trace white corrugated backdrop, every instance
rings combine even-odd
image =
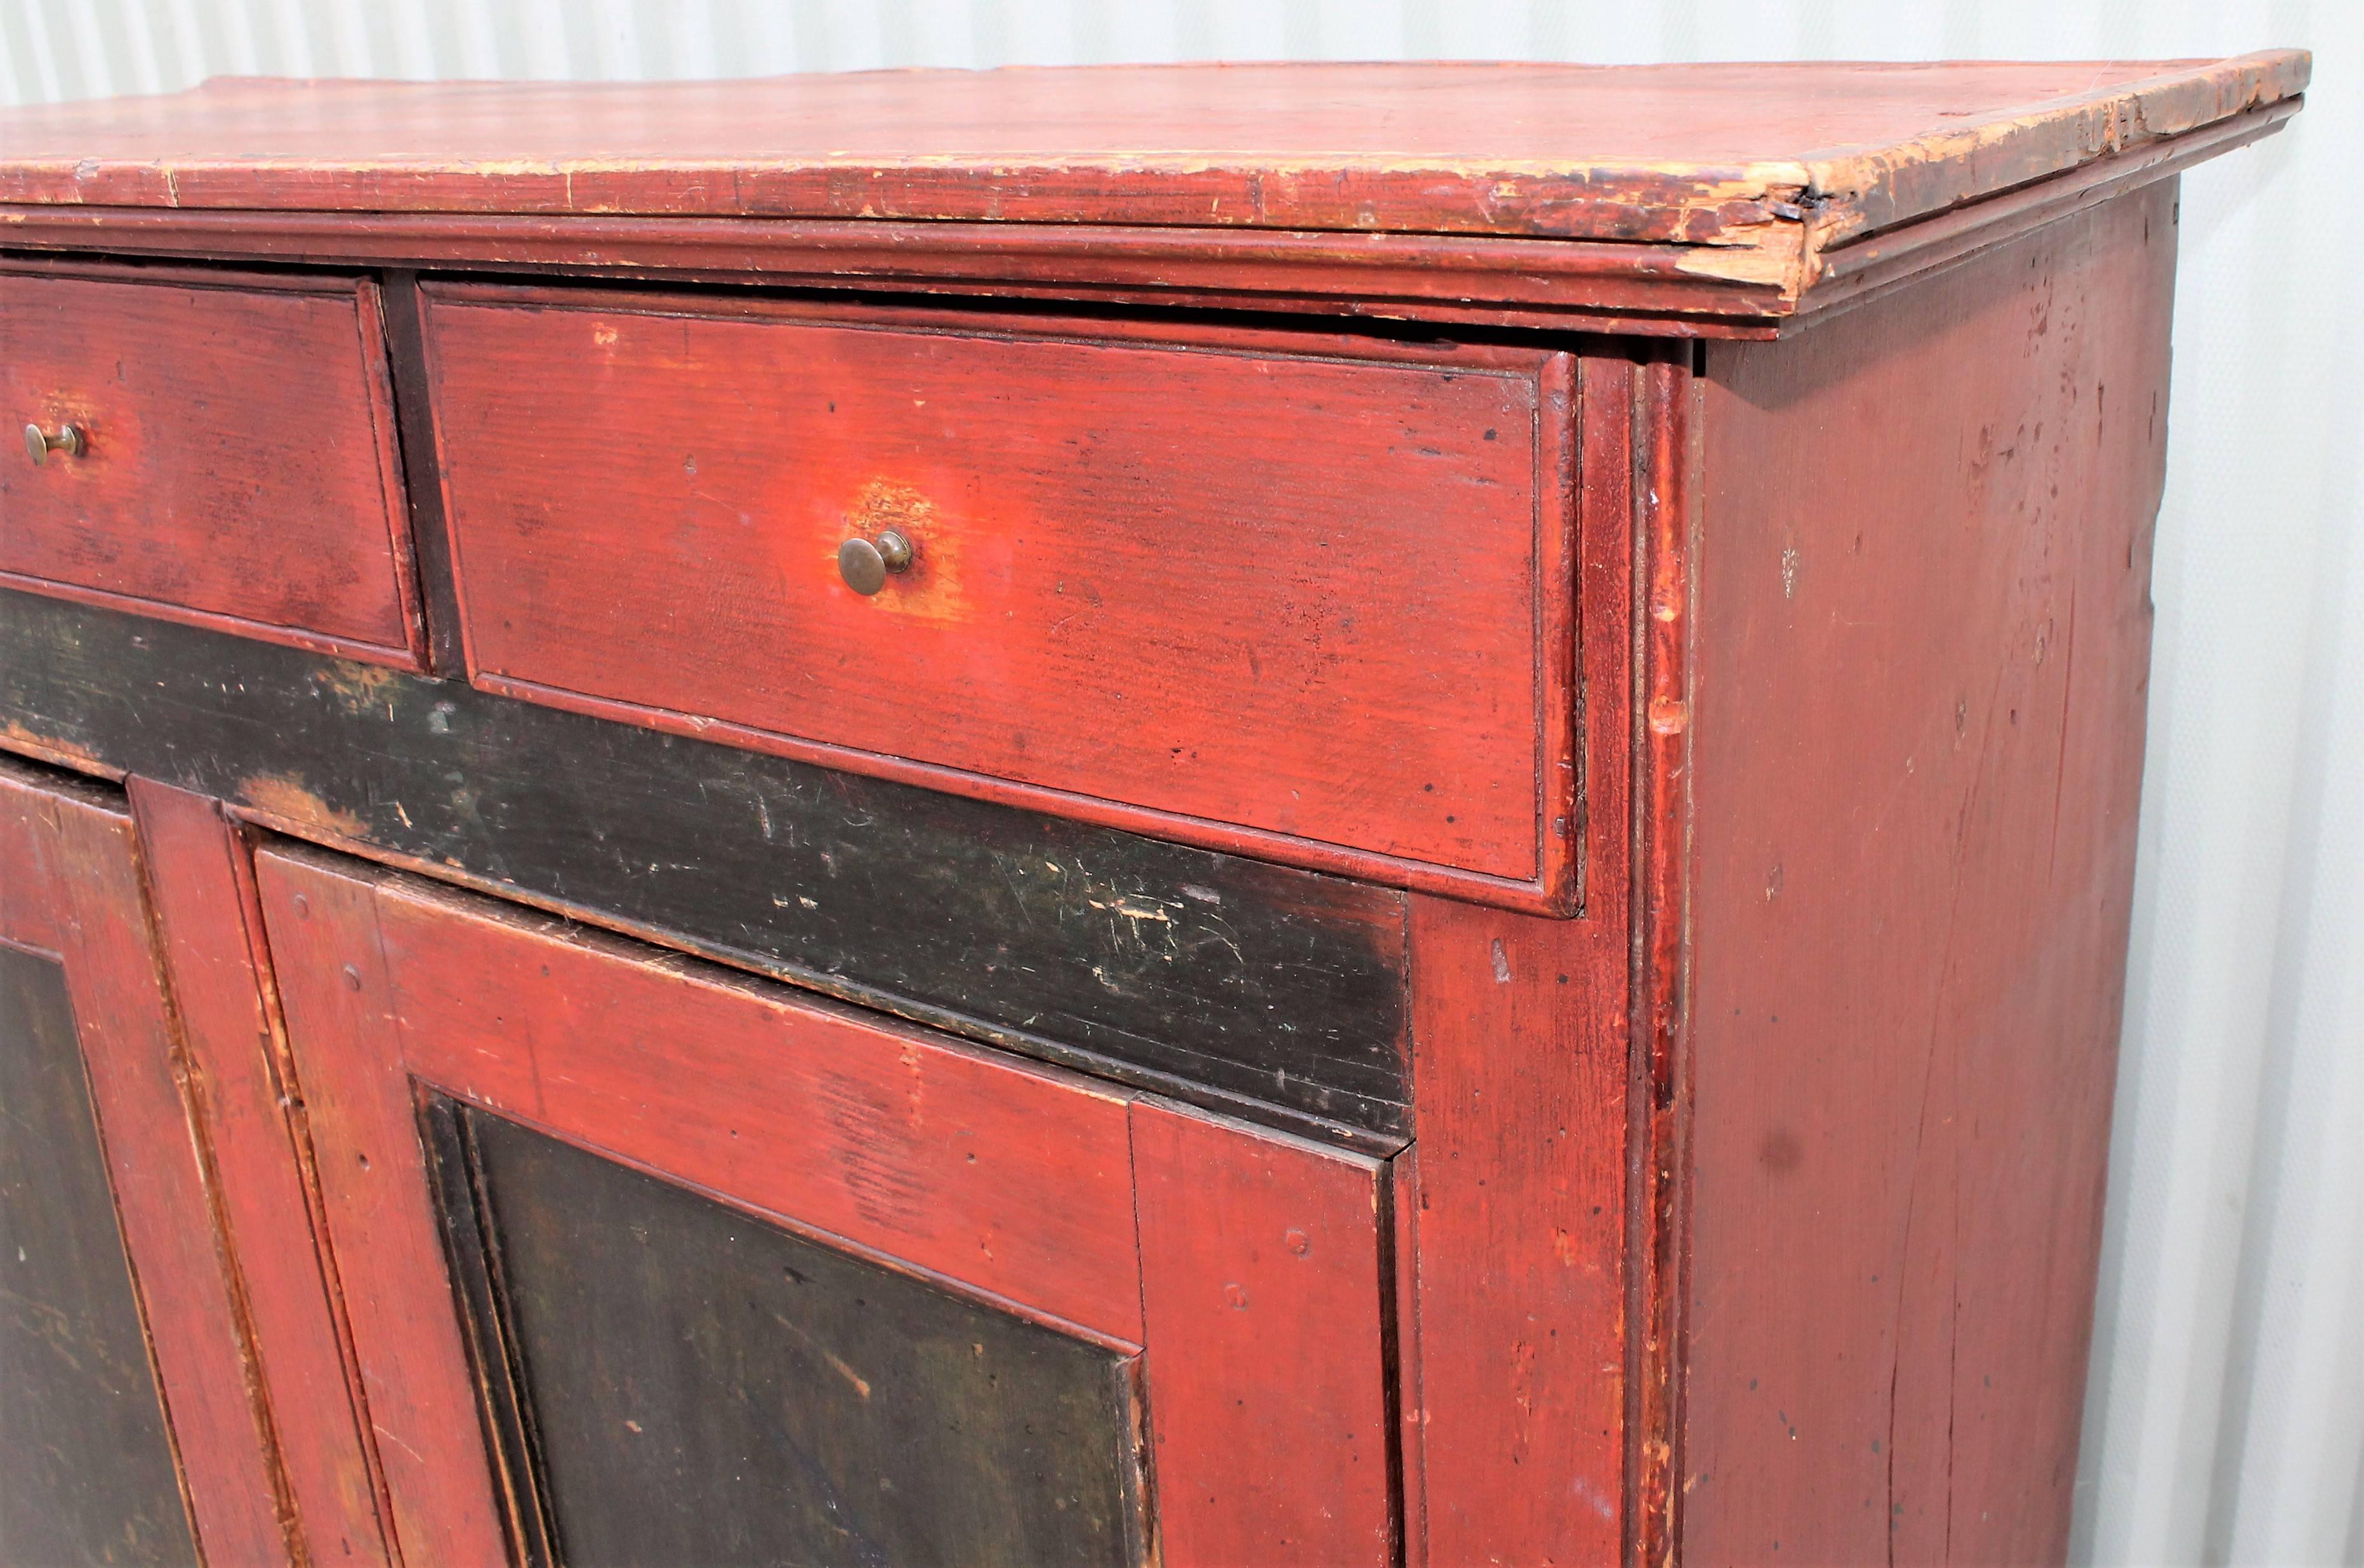
[[[0,0],[0,103],[169,91],[217,73],[405,76],[694,77],[902,66],[1265,58],[1540,58],[1610,61],[1714,58],[2161,58],[2301,44],[2319,53],[2310,106],[2283,135],[2186,176],[2169,481],[2158,537],[2157,654],[2125,1048],[2075,1551],[2096,1564],[2364,1564],[2364,546],[2355,536],[2364,492],[2364,0]]]

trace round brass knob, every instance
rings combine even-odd
[[[62,425],[55,435],[46,433],[37,423],[25,426],[25,444],[34,463],[44,464],[50,450],[60,451],[70,457],[81,455],[85,449],[85,438],[79,428],[71,424]]]
[[[899,573],[909,568],[915,552],[909,540],[897,530],[882,531],[875,540],[858,537],[846,539],[838,551],[840,572],[847,585],[863,595],[875,595],[884,588],[888,573]]]

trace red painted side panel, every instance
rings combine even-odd
[[[0,583],[415,668],[420,645],[375,284],[351,280],[308,280],[292,286],[226,273],[200,282],[190,272],[144,282],[0,269],[0,405],[7,439],[0,473]],[[70,425],[82,434],[85,450],[32,464],[21,437],[28,421],[54,436]]]
[[[1570,883],[1567,361],[1539,350],[1405,349],[1399,360],[1350,359],[1321,339],[1298,354],[1222,342],[1070,341],[1042,336],[815,323],[651,295],[589,297],[478,289],[429,293],[426,318],[439,443],[472,670],[480,684],[977,794],[1036,801],[1195,840],[1549,903]],[[840,579],[839,545],[892,528],[915,545],[913,565],[866,598]]]
[[[2166,183],[2117,200],[1779,346],[1709,354],[1694,727],[1696,835],[1689,1296],[1682,1538],[1689,1560],[1929,1562],[2058,1562],[2066,1552],[2093,1299],[2134,864],[2150,627],[2148,554],[2163,473],[2176,191]]]
[[[1393,1424],[1384,1370],[1389,1349],[1385,1323],[1393,1286],[1383,1262],[1389,1231],[1384,1164],[1144,1099],[1132,1111],[1157,1511],[1165,1568],[1221,1568],[1243,1563],[1387,1564],[1395,1543]]]

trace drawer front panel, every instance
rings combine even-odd
[[[375,285],[352,279],[219,284],[184,276],[128,283],[72,275],[0,272],[0,413],[7,420],[7,455],[0,460],[0,581],[380,662],[415,666],[419,641]],[[61,443],[36,464],[21,436],[28,424]]]
[[[1434,350],[1427,361],[1351,359],[1206,342],[1098,341],[811,322],[761,313],[663,314],[664,298],[465,289],[434,295],[426,317],[438,439],[472,671],[481,685],[608,710],[967,793],[1040,800],[1101,820],[1154,817],[1156,832],[1407,883],[1486,884],[1538,901],[1567,881],[1566,784],[1567,627],[1548,610],[1568,601],[1561,359],[1536,351]],[[911,564],[867,597],[840,573],[840,546],[892,530],[910,540]]]

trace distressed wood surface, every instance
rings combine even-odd
[[[1389,1364],[1393,1351],[1392,1198],[1386,1164],[1220,1121],[1202,1114],[1143,1099],[1131,1111],[1144,1306],[1149,1344],[1150,1413],[1163,1563],[1168,1568],[1223,1568],[1239,1563],[1388,1564],[1399,1537],[1399,1453]]]
[[[1421,981],[1415,1013],[1415,1074],[1420,1117],[1416,1226],[1417,1420],[1425,1491],[1426,1560],[1436,1566],[1487,1562],[1575,1563],[1616,1559],[1624,1522],[1626,1343],[1626,951],[1622,917],[1556,923],[1424,897],[1415,903],[1412,946]]]
[[[2058,1562],[2066,1551],[2096,1271],[2143,755],[2151,532],[2161,488],[2176,206],[2172,185],[2140,192],[1771,352],[1712,350],[1704,369],[1704,509],[1698,553],[1688,1223],[1689,1289],[1681,1453],[1683,1556],[1695,1562]],[[1765,484],[1810,439],[1821,454],[1808,483]]]
[[[1659,344],[1632,372],[1630,428],[1634,624],[1632,740],[1631,910],[1634,977],[1628,999],[1633,1071],[1628,1105],[1627,1499],[1629,1551],[1635,1562],[1656,1565],[1679,1561],[1684,1333],[1687,1328],[1689,1060],[1686,1026],[1690,988],[1690,825],[1697,605],[1694,574],[1702,516],[1701,397],[1694,350]]]
[[[1585,903],[1580,918],[1556,923],[1425,896],[1415,899],[1412,924],[1415,1162],[1399,1158],[1404,1294],[1398,1340],[1406,1438],[1408,1562],[1444,1568],[1468,1562],[1567,1562],[1615,1558],[1632,1509],[1625,1492],[1637,1427],[1628,1410],[1642,1369],[1629,1329],[1628,1006],[1631,949],[1626,873],[1632,845],[1634,537],[1656,484],[1637,431],[1646,374],[1631,358],[1604,345],[1580,361],[1581,483],[1577,496],[1581,562]]]
[[[8,1122],[0,1140],[0,1258],[7,1261],[6,1291],[0,1293],[0,1560],[17,1563],[106,1562],[132,1564],[195,1564],[196,1553],[117,1218],[62,967],[54,957],[0,942],[0,1109]],[[25,867],[6,862],[5,874],[23,875]]]
[[[0,590],[0,743],[95,772],[139,774],[212,796],[301,836],[410,863],[992,1041],[1172,1093],[1266,1105],[1399,1143],[1407,1106],[1405,906],[1400,893],[552,710],[433,681]]]
[[[318,884],[355,880],[373,891],[368,914],[337,931],[338,971],[369,950],[384,965],[400,1067],[446,1095],[526,1121],[1109,1338],[1139,1344],[1141,1318],[1122,1096],[1074,1077],[926,1036],[907,1025],[829,1006],[609,940],[584,938],[554,921],[356,866],[358,875],[265,851],[272,932],[306,924],[296,900]],[[321,1074],[361,1082],[362,1042],[295,1013],[290,984],[290,1031],[315,1101]]]
[[[1060,1334],[760,1222],[712,1200],[489,1115],[463,1111],[476,1193],[445,1193],[444,1203],[477,1203],[540,1461],[534,1485],[568,1565],[842,1563],[934,1562],[1021,1568],[1138,1563],[1142,1540],[1133,1356]]]
[[[379,274],[388,369],[400,448],[408,538],[418,573],[424,673],[443,676],[465,676],[460,618],[450,561],[450,536],[442,508],[441,484],[431,436],[433,415],[427,384],[418,277],[408,269],[392,269]]]
[[[1566,906],[1572,883],[1567,668],[1568,403],[1566,360],[1539,350],[1466,347],[1347,360],[1320,339],[1295,354],[1176,329],[1177,342],[1077,340],[1078,322],[998,335],[776,318],[687,296],[433,288],[426,292],[425,330],[440,462],[472,678],[487,688],[1270,858],[1546,908]],[[913,563],[866,598],[841,580],[838,546],[891,529],[911,540]]]
[[[1243,309],[1301,317],[1354,317],[1382,328],[1528,329],[1760,340],[1780,337],[1832,306],[1854,303],[2121,192],[2159,180],[2274,133],[2303,104],[2287,97],[2169,138],[2138,141],[2055,175],[1814,252],[1811,282],[1699,266],[1700,248],[1681,244],[1485,235],[1028,223],[557,215],[284,212],[0,203],[0,235],[27,250],[109,250],[138,255],[245,258],[324,266],[551,272],[744,286],[750,281],[879,296],[931,296],[933,306],[1055,301],[1120,307]]]
[[[696,312],[582,287],[388,281],[387,329],[407,377],[407,471],[428,603],[389,648],[468,669],[442,546],[456,533],[478,677],[537,703],[18,592],[0,592],[0,747],[223,797],[233,816],[667,942],[996,1044],[1386,1152],[1384,1166],[1037,1069],[296,850],[276,859],[292,1011],[348,1062],[318,1102],[325,1207],[367,1277],[350,1302],[395,1527],[414,1560],[489,1561],[532,1531],[459,1410],[500,1380],[455,1326],[410,1072],[740,1212],[761,1208],[971,1306],[1064,1321],[1136,1376],[1165,1556],[1187,1562],[2046,1562],[2065,1551],[2125,939],[2177,170],[2272,131],[2298,107],[2303,53],[2158,66],[1209,67],[724,85],[220,86],[181,97],[0,117],[0,231],[13,247],[865,289],[868,300],[708,291]],[[1091,1207],[1108,1276],[1081,1244],[950,1261],[891,1172],[832,1209],[816,1148],[883,1150],[894,1173],[946,1175],[876,1129],[991,1096],[947,1063],[1075,1089],[1099,1120],[1009,1117],[1003,1142],[1098,1137],[1104,1174],[1012,1178],[1040,1228]],[[1447,823],[1385,805],[1387,780],[1466,714],[1422,702],[1335,617],[1279,615],[1242,540],[1354,542],[1392,516],[1391,560],[1333,571],[1340,603],[1397,615],[1404,662],[1493,661],[1461,685],[1493,702],[1519,649],[1531,684],[1455,751],[1487,788],[1509,788],[1511,733],[1544,757],[1533,871],[1512,874],[1515,810]],[[1229,688],[1152,638],[1013,686],[931,628],[1055,622],[1056,595],[981,597],[1045,538],[1074,559],[1111,516],[1128,544],[1121,630],[1229,624],[1217,654],[1290,649],[1287,674],[1315,686],[1346,659],[1367,731],[1267,709],[1271,667]],[[1522,484],[1578,502],[1527,553],[1543,605],[1584,625],[1517,620],[1500,550],[1455,557],[1411,517],[1503,518],[1419,476],[1509,485],[1506,453],[1447,440],[1358,448],[1331,422],[1383,412],[1458,431],[1504,366],[1580,363],[1579,451],[1534,441]],[[991,521],[998,562],[927,550],[908,604],[835,604],[827,527],[884,509],[899,521]],[[1142,306],[1351,313],[1483,328],[1488,349],[1437,349],[1400,324],[1333,338],[1141,312]],[[756,1161],[714,1141],[765,1071],[806,1088]],[[781,398],[851,378],[869,447],[836,446],[808,405],[776,451]],[[1792,339],[1659,352],[1490,330],[1569,327]],[[1172,736],[1127,720],[1143,667],[1184,670]],[[801,1055],[728,1043],[748,1006],[817,1045]],[[734,633],[661,642],[661,683],[633,648],[720,605]],[[811,1089],[849,1053],[875,1068],[843,1105]],[[846,660],[826,703],[795,706],[817,652]],[[789,516],[812,549],[740,571]],[[1192,779],[1171,753],[1211,734],[1233,751]],[[462,373],[457,392],[418,375],[430,339]],[[956,306],[886,307],[888,289],[967,296]],[[1223,592],[1165,591],[1169,555]],[[511,1455],[534,1418],[522,1378],[511,1404]],[[1056,320],[981,296],[1069,302]],[[0,812],[0,858],[31,841]]]
[[[17,108],[4,121],[12,152],[0,166],[0,200],[78,206],[947,220],[1424,234],[1457,232],[1680,246],[1682,266],[1795,298],[1818,249],[2291,99],[2304,89],[2311,65],[2304,52],[2282,50],[2221,61],[1589,66],[1482,63],[1231,65],[875,72],[723,83],[411,83],[222,82],[171,97]]]
[[[1233,309],[1481,328],[1534,328],[1762,339],[1778,336],[1801,305],[1773,285],[1684,270],[1690,247],[1611,241],[1329,231],[773,218],[249,212],[0,204],[0,237],[24,250],[249,259],[320,266],[559,273],[863,291],[880,296],[937,295],[928,303],[1067,301],[1103,306]],[[2297,105],[2288,101],[2142,151],[2087,166],[2096,173],[2134,171],[2218,151],[2271,131]],[[2012,223],[2010,196],[1963,210]]]
[[[499,1240],[485,1201],[483,1173],[463,1105],[429,1091],[418,1091],[415,1107],[469,1369],[478,1392],[482,1432],[513,1568],[553,1568],[560,1557],[540,1450],[537,1422],[525,1388],[521,1350],[507,1303]]]
[[[128,787],[162,944],[216,1173],[222,1218],[239,1267],[271,1425],[288,1482],[297,1533],[315,1565],[385,1563],[378,1488],[366,1457],[356,1391],[348,1381],[333,1262],[326,1255],[311,1197],[312,1154],[298,1084],[279,1029],[247,835],[209,798],[134,776]]]
[[[0,412],[8,420],[9,459],[0,464],[0,581],[386,663],[416,665],[418,633],[376,285],[369,281],[183,272],[136,282],[133,270],[98,268],[86,276],[23,261],[0,269]],[[85,434],[86,450],[31,464],[17,438],[28,421],[51,433],[69,423]]]
[[[342,875],[268,851],[256,856],[255,876],[293,1059],[304,1088],[327,1232],[334,1249],[371,1445],[385,1484],[391,1545],[405,1563],[472,1564],[510,1562],[504,1508],[475,1419],[478,1393],[453,1302],[416,1105],[417,1087],[404,1060],[389,973],[377,940],[375,885],[368,875]]]
[[[1165,1556],[1178,1564],[1199,1548],[1251,1560],[1386,1561],[1392,1540],[1387,1313],[1393,1296],[1384,1164],[1154,1102],[624,944],[314,850],[260,854],[257,875],[320,1161],[325,1196],[402,1551],[466,1562],[497,1552],[505,1530],[476,1429],[450,1419],[492,1381],[474,1371],[453,1314],[414,1095],[424,1089],[504,1116],[958,1295],[1145,1360],[1158,1458],[1152,1487],[1205,1503]]]
[[[0,866],[0,941],[44,951],[61,966],[124,1251],[128,1254],[188,1508],[203,1554],[210,1562],[278,1562],[293,1556],[284,1485],[271,1445],[267,1413],[253,1386],[252,1355],[237,1279],[219,1244],[210,1156],[184,1091],[189,1072],[170,1009],[128,816],[119,795],[77,780],[50,777],[0,759],[0,848],[20,856]]]

